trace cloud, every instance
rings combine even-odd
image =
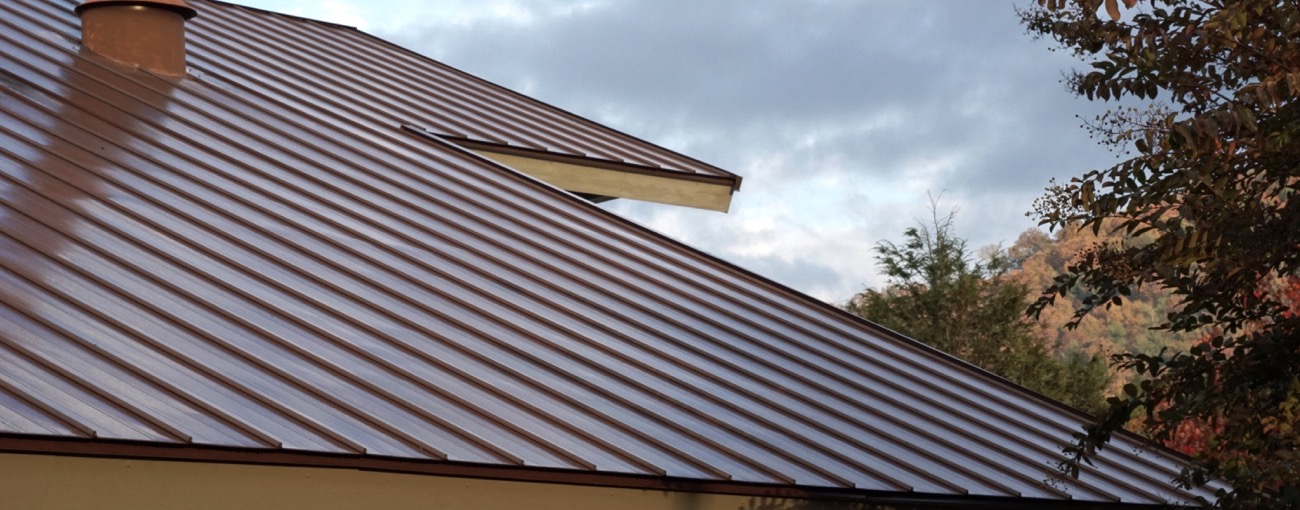
[[[381,13],[364,4],[355,1],[345,0],[235,0],[236,3],[303,17],[356,27],[363,30],[370,30],[374,25],[371,20],[378,18]]]
[[[1068,95],[1058,79],[1072,61],[1023,34],[1010,3],[885,1],[881,2],[801,1],[755,3],[737,0],[613,0],[594,2],[494,2],[440,14],[429,7],[394,28],[376,27],[379,34],[453,65],[574,112],[739,173],[747,178],[728,215],[616,200],[607,207],[679,239],[823,299],[841,302],[864,285],[880,285],[871,249],[880,239],[898,239],[904,228],[929,215],[928,193],[945,193],[940,208],[958,207],[957,229],[974,247],[1009,240],[1034,224],[1023,215],[1051,178],[1068,176],[1111,162],[1110,156],[1087,141],[1076,116],[1099,110]]]

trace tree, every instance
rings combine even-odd
[[[952,214],[943,218],[936,215],[931,223],[906,230],[902,246],[886,241],[877,246],[877,261],[890,283],[882,290],[868,289],[853,298],[846,307],[849,311],[951,354],[1008,379],[1089,412],[1095,413],[1105,408],[1101,393],[1110,379],[1103,359],[1078,353],[1058,359],[1052,355],[1034,325],[1024,317],[1023,311],[1029,303],[1030,288],[1007,276],[1006,259],[999,249],[982,262],[971,262],[964,240],[952,234]]]
[[[1188,349],[1201,335],[1163,330],[1151,330],[1151,326],[1162,322],[1167,313],[1178,305],[1178,300],[1167,289],[1151,286],[1135,291],[1125,298],[1124,306],[1095,310],[1083,319],[1073,328],[1064,328],[1087,295],[1078,289],[1057,298],[1055,304],[1039,312],[1038,321],[1049,346],[1059,352],[1082,349],[1092,352],[1135,352],[1155,354],[1163,348]],[[1017,279],[1035,289],[1042,289],[1051,285],[1055,277],[1076,261],[1079,255],[1098,243],[1123,242],[1123,235],[1104,225],[1100,234],[1068,227],[1057,229],[1051,236],[1038,229],[1026,230],[1007,250],[1015,270],[1011,272]],[[1109,390],[1117,394],[1132,376],[1130,372],[1118,372]]]
[[[1295,278],[1300,257],[1300,211],[1293,200],[1300,174],[1300,4],[1289,0],[1124,0],[1122,7],[1117,0],[1042,0],[1020,13],[1030,32],[1050,38],[1091,66],[1066,80],[1073,93],[1095,100],[1124,101],[1089,125],[1096,136],[1125,152],[1119,163],[1050,188],[1033,212],[1049,228],[1066,228],[1073,223],[1099,232],[1106,223],[1125,236],[1125,241],[1096,245],[1061,274],[1029,310],[1036,315],[1060,296],[1082,289],[1088,295],[1074,314],[1073,325],[1094,310],[1122,304],[1126,296],[1145,286],[1165,287],[1181,299],[1182,307],[1170,313],[1160,328],[1214,333],[1185,352],[1120,355],[1113,361],[1146,377],[1140,385],[1127,385],[1098,423],[1077,437],[1065,467],[1077,475],[1079,462],[1088,462],[1135,411],[1143,410],[1142,428],[1161,441],[1173,438],[1185,423],[1199,424],[1211,437],[1180,481],[1190,487],[1218,477],[1234,487],[1219,494],[1217,505],[1233,508],[1300,509],[1300,320],[1268,282]]]
[[[1071,321],[1074,312],[1086,296],[1077,289],[1064,296],[1059,296],[1054,304],[1040,312],[1036,321],[1037,332],[1051,351],[1059,356],[1074,353],[1098,354],[1104,361],[1108,355],[1120,352],[1158,353],[1162,349],[1188,349],[1201,334],[1176,333],[1166,330],[1152,330],[1151,325],[1160,323],[1169,311],[1177,306],[1177,299],[1165,289],[1153,287],[1137,290],[1126,298],[1124,306],[1095,310],[1072,328],[1062,327]],[[1079,255],[1095,244],[1121,240],[1104,226],[1100,235],[1094,235],[1091,230],[1060,228],[1050,235],[1035,227],[1024,231],[1006,252],[1011,268],[1008,275],[1032,289],[1043,289],[1050,285],[1055,277],[1075,261]],[[1110,395],[1121,394],[1123,386],[1141,379],[1131,370],[1114,370],[1104,393]]]

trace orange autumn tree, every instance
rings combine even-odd
[[[1186,350],[1199,338],[1199,334],[1154,329],[1178,304],[1178,299],[1166,289],[1149,286],[1133,292],[1123,306],[1098,309],[1083,317],[1074,328],[1064,328],[1087,295],[1084,289],[1075,289],[1039,313],[1037,324],[1053,351],[1059,353],[1081,352],[1098,353],[1136,352],[1154,354],[1165,348]],[[1017,280],[1035,289],[1042,289],[1051,285],[1056,276],[1078,261],[1080,256],[1097,245],[1124,242],[1124,236],[1105,227],[1095,234],[1089,229],[1061,228],[1050,234],[1038,229],[1025,230],[1007,250],[1007,256],[1014,269],[1011,273]],[[1117,374],[1119,386],[1114,386],[1112,393],[1118,392],[1130,378],[1127,374]]]
[[[1219,456],[1232,455],[1233,446],[1220,440],[1226,426],[1219,417],[1212,417],[1207,420],[1185,420],[1177,425],[1162,441],[1165,446],[1190,456]],[[1261,298],[1266,295],[1274,296],[1287,307],[1286,315],[1289,319],[1300,313],[1300,277],[1278,277],[1262,283],[1257,294]],[[1296,426],[1296,414],[1294,410],[1289,413],[1285,412],[1270,418],[1273,428],[1281,426],[1292,427]],[[1222,335],[1223,331],[1211,330],[1194,343],[1202,346],[1212,345],[1214,338]],[[1141,430],[1145,424],[1146,416],[1137,416],[1130,421],[1129,428]],[[1168,407],[1168,403],[1161,403],[1156,405],[1156,415]]]

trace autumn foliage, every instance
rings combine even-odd
[[[932,221],[904,231],[902,243],[882,242],[877,246],[877,263],[890,282],[885,288],[864,290],[845,305],[846,310],[963,359],[1002,377],[1093,414],[1105,409],[1103,391],[1110,377],[1102,357],[1093,349],[1065,350],[1054,349],[1054,334],[1023,314],[1033,291],[1019,276],[1006,254],[995,249],[979,260],[968,251],[965,242],[952,231],[952,216],[935,216]]]
[[[1179,303],[1158,326],[1164,330],[1198,337],[1186,350],[1118,353],[1115,362],[1138,377],[1111,400],[1109,410],[1065,451],[1072,458],[1063,467],[1073,474],[1105,448],[1110,437],[1138,414],[1147,435],[1192,449],[1198,462],[1188,467],[1180,482],[1195,487],[1215,478],[1229,483],[1211,503],[1231,509],[1300,509],[1300,430],[1295,419],[1300,402],[1300,320],[1294,306],[1294,280],[1300,273],[1300,209],[1294,199],[1300,184],[1300,2],[1279,0],[1042,0],[1021,13],[1030,32],[1052,40],[1087,64],[1086,70],[1072,73],[1066,83],[1075,94],[1088,99],[1115,102],[1114,109],[1089,124],[1094,135],[1124,155],[1119,162],[1056,185],[1034,205],[1034,214],[1048,229],[1080,229],[1122,236],[1120,242],[1094,244],[1055,276],[1030,312],[1048,314],[1065,298],[1080,297],[1068,325],[1082,328],[1087,318],[1133,302],[1134,296],[1154,288],[1176,295]]]

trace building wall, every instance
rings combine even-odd
[[[500,509],[563,510],[859,510],[862,506],[764,498],[458,478],[342,469],[122,459],[0,453],[0,509],[86,509],[121,510],[162,509],[225,510],[229,509],[326,510],[345,509],[422,510],[435,509],[496,510]]]

